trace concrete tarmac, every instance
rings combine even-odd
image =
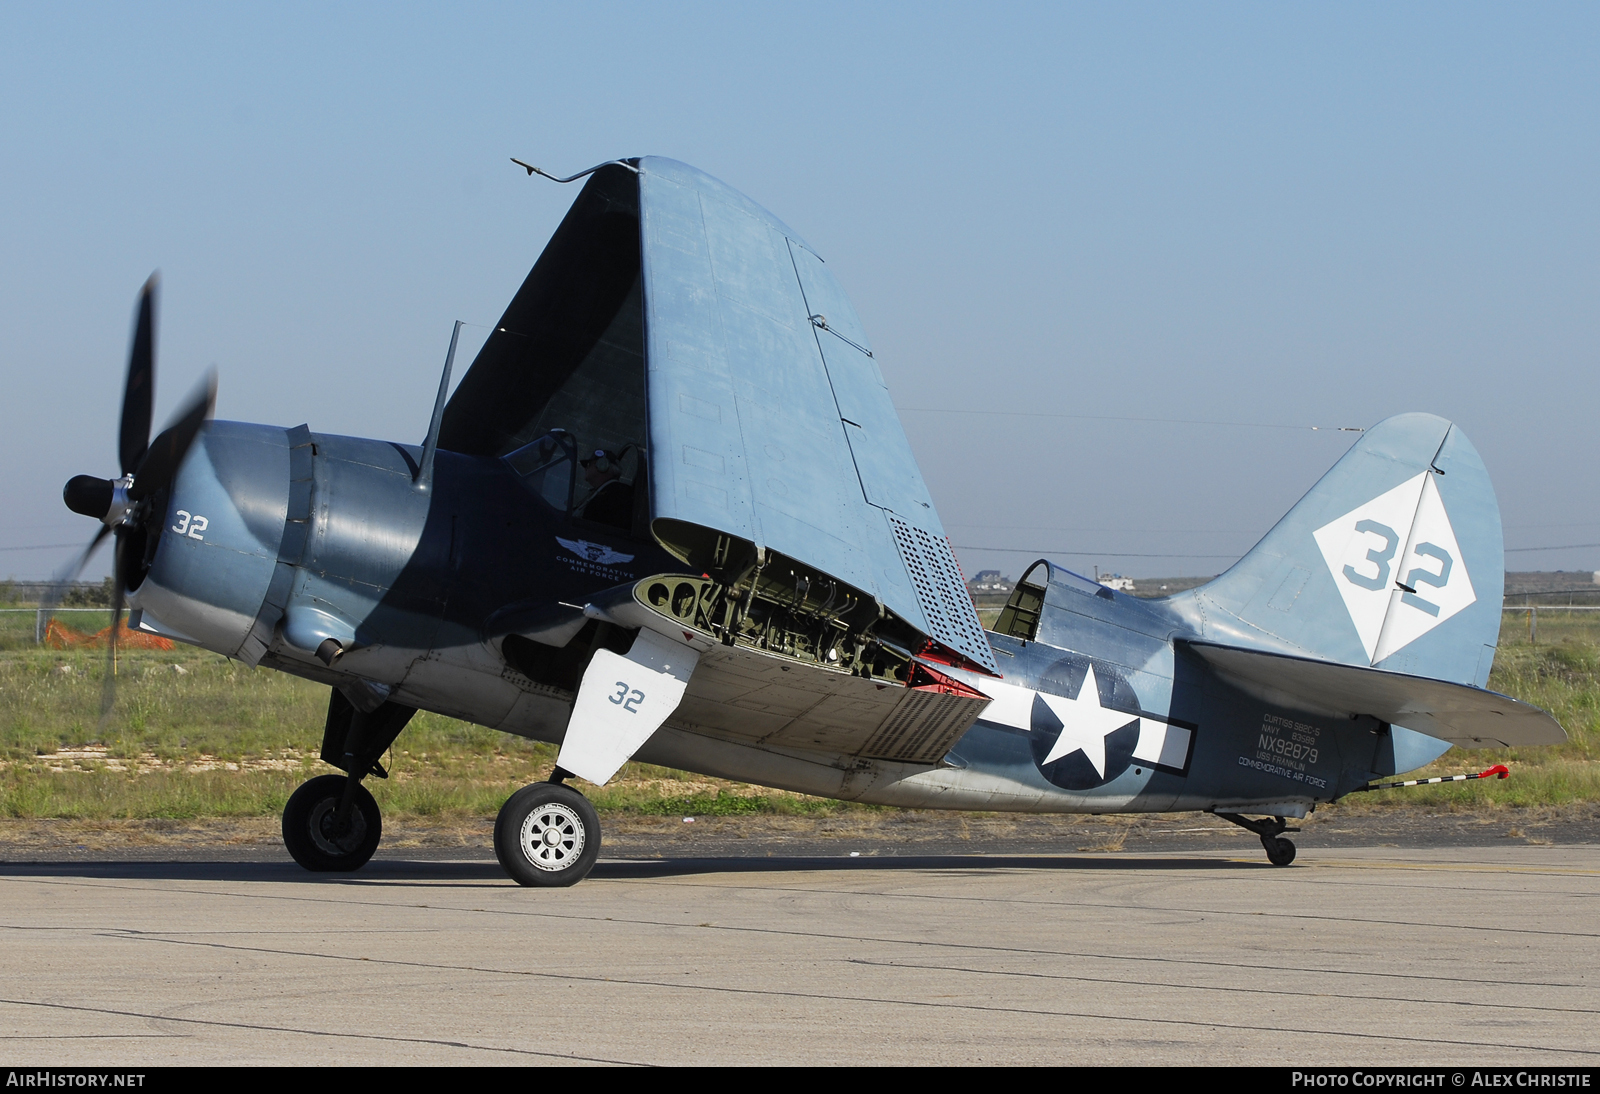
[[[492,859],[379,858],[354,877],[315,876],[278,861],[0,863],[0,911],[5,973],[0,991],[0,1053],[8,1065],[318,1064],[1005,1064],[1542,1065],[1600,1063],[1597,916],[1600,912],[1600,845],[1305,850],[1291,868],[1271,868],[1259,852],[1002,856],[605,860],[574,889],[528,891],[508,882]]]

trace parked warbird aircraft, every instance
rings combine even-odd
[[[1294,858],[1287,822],[1372,781],[1426,764],[1451,746],[1509,746],[1561,742],[1563,730],[1541,710],[1485,689],[1500,624],[1503,559],[1498,508],[1479,456],[1459,428],[1428,414],[1402,414],[1373,427],[1238,565],[1204,587],[1160,600],[1136,600],[1041,560],[1025,573],[992,633],[982,629],[860,323],[828,266],[793,231],[729,186],[675,161],[649,157],[598,166],[448,402],[449,362],[422,446],[207,419],[210,387],[148,448],[154,336],[152,288],[142,300],[124,398],[120,479],[74,478],[65,500],[116,535],[117,609],[125,588],[131,626],[330,685],[322,758],[345,773],[311,778],[289,800],[282,823],[289,852],[308,870],[356,870],[380,842],[381,814],[362,782],[419,708],[560,745],[551,780],[522,788],[501,809],[493,842],[504,869],[522,885],[571,885],[595,863],[602,839],[595,809],[565,778],[605,783],[629,758],[823,796],[914,807],[1103,813],[1209,810],[1259,834],[1274,864]]]

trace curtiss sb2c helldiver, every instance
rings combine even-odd
[[[992,632],[982,628],[862,327],[831,269],[794,231],[734,189],[678,161],[641,157],[592,168],[576,200],[453,394],[448,394],[454,337],[426,440],[421,446],[208,419],[215,385],[207,383],[168,429],[148,444],[154,352],[154,285],[141,300],[123,406],[120,479],[74,478],[65,500],[115,537],[116,614],[127,597],[129,625],[330,686],[321,758],[344,773],[312,777],[287,802],[282,824],[288,851],[309,870],[359,869],[379,845],[381,813],[362,783],[419,708],[560,745],[552,777],[511,795],[495,824],[494,848],[507,874],[524,885],[571,885],[589,872],[601,848],[599,817],[568,777],[604,784],[630,759],[833,798],[924,808],[1075,812],[1211,811],[1259,834],[1272,863],[1288,864],[1296,849],[1281,833],[1315,806],[1430,762],[1449,748],[1557,743],[1566,735],[1546,712],[1484,689],[1498,640],[1504,556],[1497,504],[1480,458],[1460,428],[1426,413],[1395,416],[1370,429],[1242,561],[1205,586],[1158,600],[1135,599],[1040,560],[1023,575]]]

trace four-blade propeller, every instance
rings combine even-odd
[[[214,408],[216,389],[215,370],[209,371],[165,430],[150,441],[155,367],[155,312],[158,278],[154,273],[142,288],[124,390],[118,444],[122,476],[111,480],[83,474],[70,479],[63,490],[64,501],[72,511],[101,520],[102,525],[83,552],[56,577],[41,607],[47,612],[55,608],[107,535],[114,536],[113,588],[106,674],[100,715],[104,719],[114,699],[116,645],[132,566],[142,565],[142,553],[129,550],[135,539],[142,548],[146,527],[164,516],[158,500],[175,478],[184,458]]]

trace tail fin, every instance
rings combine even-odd
[[[1486,683],[1499,633],[1503,590],[1503,543],[1498,505],[1481,459],[1462,431],[1449,422],[1427,414],[1404,414],[1375,425],[1243,559],[1209,584],[1172,598],[1173,607],[1193,612],[1207,640],[1481,686]]]

